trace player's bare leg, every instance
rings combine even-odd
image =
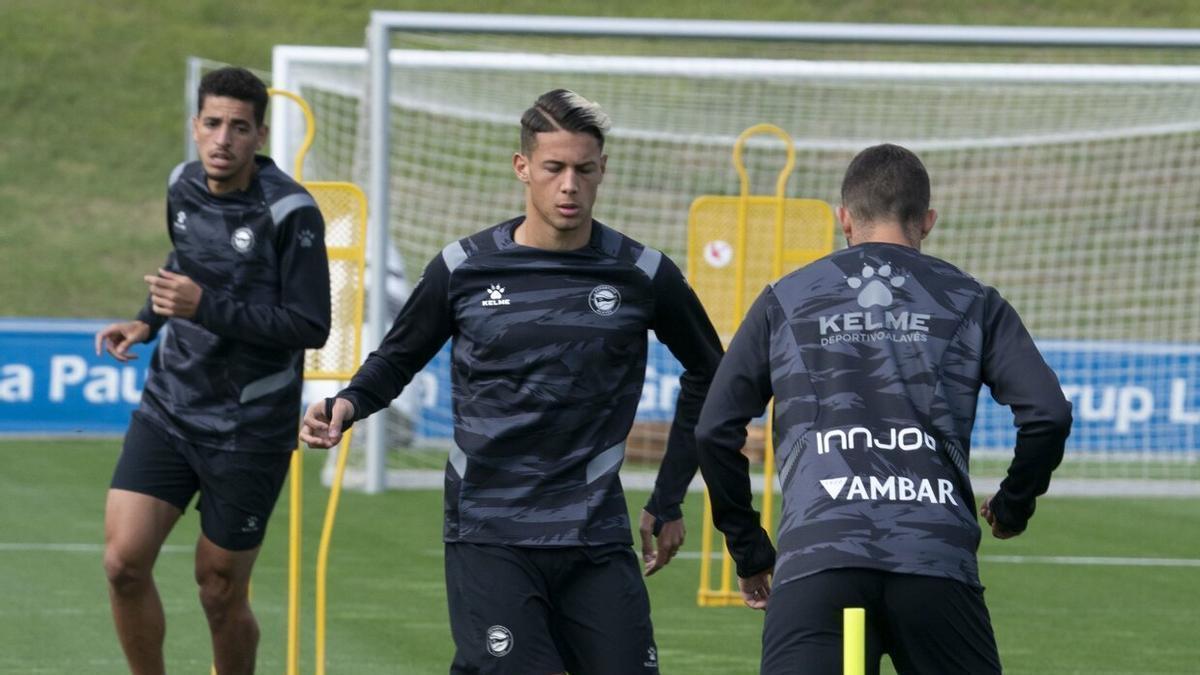
[[[160,598],[152,576],[153,567],[162,545],[181,513],[179,509],[169,503],[144,494],[111,488],[107,496],[105,516],[105,550],[104,563],[116,631],[132,673],[136,675],[160,675],[164,673],[163,642],[165,634],[165,618]]]
[[[259,627],[249,605],[249,586],[251,572],[261,546],[245,551],[231,551],[220,547],[201,534],[196,549],[195,573],[202,605],[206,614],[212,636],[214,663],[217,671],[223,675],[250,674],[254,672],[256,651],[259,638]]]

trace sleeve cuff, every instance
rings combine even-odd
[[[657,535],[663,523],[683,519],[682,503],[677,503],[670,505],[661,505],[656,489],[651,495],[644,508],[649,513],[654,516],[656,521],[654,534]]]
[[[1032,503],[1026,508],[1013,504],[1001,490],[992,497],[990,505],[994,517],[1004,530],[1016,534],[1023,532],[1027,527],[1029,520],[1032,516],[1036,505]]]
[[[776,561],[776,552],[768,534],[764,530],[760,530],[760,538],[748,555],[742,559],[736,561],[736,572],[739,578],[748,578],[773,568]]]

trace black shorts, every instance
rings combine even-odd
[[[123,450],[114,471],[111,487],[145,494],[165,501],[184,511],[194,495],[200,493],[196,508],[201,514],[201,530],[210,541],[227,550],[248,550],[259,546],[264,539],[267,523],[287,475],[291,457],[289,453],[269,453],[231,452],[194,445],[169,434],[135,412],[125,436]]]
[[[927,674],[954,673],[985,675],[1002,672],[997,649],[982,590],[951,579],[854,568],[829,570],[782,584],[771,591],[764,625],[762,675],[843,673],[843,608],[864,607],[866,616],[866,673],[878,675],[881,655],[887,652],[899,674],[916,673]]]
[[[448,542],[445,548],[446,581],[451,628],[457,650],[450,673],[543,675],[568,671],[573,675],[649,675],[658,673],[658,657],[651,624],[649,600],[636,555],[630,546],[621,544],[546,549]]]

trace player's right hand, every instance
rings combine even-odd
[[[126,362],[138,358],[136,354],[129,353],[129,349],[134,345],[148,340],[150,335],[150,328],[148,324],[139,320],[115,323],[105,327],[95,335],[95,352],[98,357],[105,351],[121,362]]]
[[[991,507],[992,496],[988,496],[983,502],[980,508],[980,513],[991,527],[993,536],[998,539],[1008,539],[1019,535],[1019,532],[1012,532],[1003,527],[996,517],[994,512]]]
[[[657,519],[655,515],[643,510],[640,517],[639,530],[643,553],[644,575],[649,577],[668,564],[678,552],[685,540],[686,531],[683,519],[663,521],[658,532],[654,532]]]
[[[315,400],[306,410],[300,430],[300,439],[312,448],[328,449],[338,444],[341,440],[345,420],[352,420],[354,415],[354,407],[348,400],[340,398]],[[332,400],[332,406],[327,404],[327,400]]]

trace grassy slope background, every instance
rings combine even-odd
[[[139,276],[159,264],[167,248],[161,224],[164,175],[182,158],[183,83],[185,58],[193,54],[268,70],[273,44],[361,45],[370,9],[778,20],[1038,25],[1200,27],[1200,4],[1186,0],[1117,1],[1059,0],[1048,3],[854,0],[832,4],[815,0],[725,2],[721,0],[611,0],[607,2],[536,2],[532,0],[409,1],[335,0],[260,0],[252,3],[223,0],[3,0],[0,5],[0,113],[5,127],[0,139],[0,315],[116,317],[132,314],[145,295]]]

